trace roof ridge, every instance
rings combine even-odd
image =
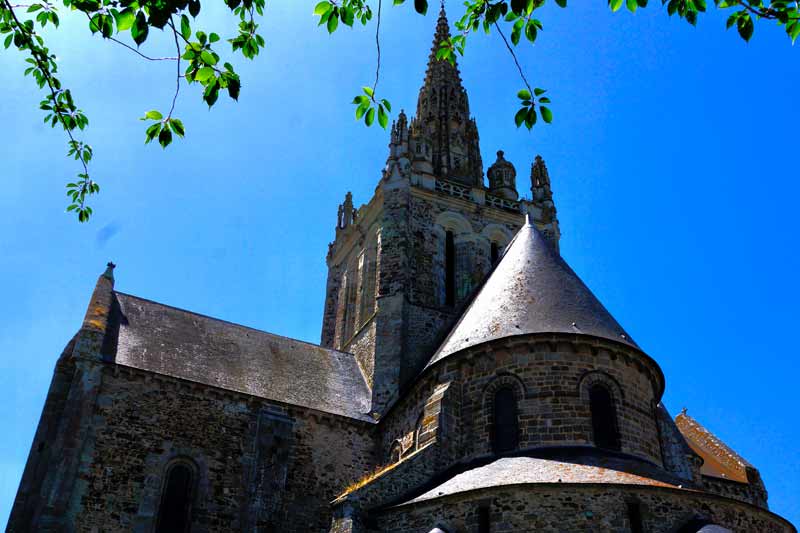
[[[343,354],[355,357],[353,353],[343,351],[287,336],[274,333],[264,330],[204,314],[160,302],[121,291],[114,290],[112,294],[117,294],[153,304],[188,314],[241,328],[276,337],[323,349],[329,351]]]

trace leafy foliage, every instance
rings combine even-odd
[[[176,65],[176,88],[168,112],[148,111],[142,119],[148,122],[145,132],[145,144],[156,140],[165,149],[173,140],[173,135],[185,137],[184,124],[173,115],[182,82],[198,87],[202,100],[211,108],[223,92],[236,101],[241,91],[241,81],[232,64],[221,60],[221,44],[228,43],[231,54],[240,53],[245,59],[254,59],[265,46],[265,40],[258,32],[257,18],[264,15],[265,0],[222,0],[238,22],[236,33],[224,40],[216,33],[192,27],[201,10],[201,0],[60,0],[63,7],[87,18],[89,31],[130,50],[149,61],[174,61]],[[81,164],[77,180],[67,184],[68,212],[75,212],[80,223],[89,220],[93,212],[87,203],[89,196],[99,193],[99,186],[90,176],[88,166],[92,158],[92,147],[75,137],[88,126],[89,120],[76,104],[69,89],[62,87],[54,54],[46,46],[40,30],[48,26],[58,28],[60,23],[57,5],[47,0],[22,5],[0,0],[0,38],[6,50],[12,46],[27,55],[24,76],[30,76],[45,94],[39,108],[45,112],[44,121],[54,128],[61,128],[68,136],[68,154]],[[457,34],[438,45],[436,58],[454,63],[458,54],[463,56],[469,34],[481,29],[488,34],[494,29],[500,35],[518,70],[525,87],[517,93],[520,106],[514,117],[515,124],[530,129],[541,119],[545,124],[552,121],[550,102],[543,89],[531,87],[517,59],[515,49],[523,39],[533,45],[545,29],[537,15],[548,0],[465,0],[463,14],[456,23]],[[323,0],[314,5],[313,15],[319,17],[318,23],[331,35],[341,27],[353,27],[357,21],[366,26],[375,17],[377,60],[375,82],[353,98],[356,119],[370,126],[377,120],[382,128],[388,127],[391,102],[376,95],[380,72],[380,18],[382,0]],[[731,11],[726,23],[727,28],[735,27],[740,37],[747,42],[753,37],[756,21],[761,19],[778,22],[793,44],[800,35],[800,0],[712,0],[715,8]],[[660,0],[669,16],[675,15],[692,25],[697,25],[699,15],[707,11],[707,0]],[[151,36],[151,28],[163,30],[175,41],[175,57],[153,58],[141,52],[140,48]],[[624,7],[631,12],[648,7],[649,0],[606,0],[610,11],[617,12]],[[413,0],[415,12],[425,16],[429,6],[427,0]],[[567,8],[567,0],[552,0],[560,8]],[[394,6],[405,4],[405,0],[391,0]],[[132,46],[121,40],[128,33]],[[376,17],[371,6],[377,1]],[[503,27],[509,32],[510,40],[506,38]]]

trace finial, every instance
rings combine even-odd
[[[532,226],[532,224],[530,218],[530,213],[526,211],[525,214],[525,226]]]
[[[498,150],[496,154],[497,154],[498,159],[502,159],[504,155],[504,151],[502,150]]]
[[[687,411],[688,411],[686,407],[683,407],[681,411],[681,415],[686,416],[687,416]]]
[[[103,272],[103,277],[105,277],[111,280],[115,279],[114,278],[113,275],[113,271],[116,266],[113,262],[109,261],[107,264],[107,267],[104,273]]]

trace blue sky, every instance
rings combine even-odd
[[[484,161],[489,165],[500,148],[518,169],[519,190],[527,191],[529,164],[538,152],[548,163],[563,233],[562,254],[643,348],[661,364],[667,379],[666,405],[675,415],[682,407],[762,470],[773,511],[800,523],[800,462],[795,454],[800,438],[796,409],[798,291],[797,137],[800,109],[795,103],[800,74],[797,51],[780,30],[769,23],[758,24],[752,42],[745,45],[716,12],[702,17],[697,29],[669,16],[656,4],[635,14],[611,14],[600,0],[542,12],[545,28],[535,46],[520,46],[520,60],[533,84],[550,90],[556,120],[529,133],[513,126],[517,90],[522,86],[498,36],[475,35],[459,63],[480,133]],[[102,188],[91,223],[80,225],[65,213],[64,183],[71,180],[77,166],[66,158],[63,134],[44,126],[37,107],[40,96],[17,53],[2,51],[1,155],[4,190],[0,197],[0,277],[6,280],[0,314],[0,406],[0,524],[7,519],[58,354],[80,324],[95,281],[109,259],[117,262],[117,290],[303,340],[318,342],[326,273],[324,257],[335,226],[337,206],[349,189],[359,205],[371,197],[387,154],[388,133],[355,123],[350,99],[374,76],[373,26],[326,35],[310,15],[314,2],[269,2],[263,31],[268,46],[253,63],[236,59],[244,83],[238,104],[224,99],[209,113],[196,88],[183,87],[176,114],[185,122],[187,137],[165,151],[155,145],[144,146],[143,111],[167,108],[174,85],[174,64],[145,62],[122,48],[89,36],[82,20],[50,35],[64,81],[92,120],[85,137],[96,148],[92,169]],[[382,35],[383,71],[378,93],[413,114],[435,23],[435,9],[424,19],[406,5],[386,9]],[[220,7],[208,5],[202,19],[207,27],[229,35],[234,27]],[[167,36],[154,34],[144,50],[169,54]],[[449,1],[452,16],[460,3]]]

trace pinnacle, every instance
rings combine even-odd
[[[442,2],[433,40],[428,65],[426,72],[426,85],[435,69],[441,72],[447,72],[451,77],[454,73],[456,78],[460,81],[457,66],[451,65],[447,60],[440,60],[436,58],[436,54],[442,42],[450,39],[451,35],[450,31],[449,24],[444,6],[444,2]]]

